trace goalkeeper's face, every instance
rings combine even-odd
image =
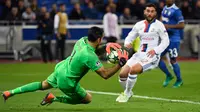
[[[146,7],[146,9],[144,11],[144,16],[147,21],[150,22],[156,18],[156,13],[157,15],[156,9],[153,7]]]
[[[103,37],[99,38],[97,40],[97,47],[95,48],[98,48],[102,41]]]

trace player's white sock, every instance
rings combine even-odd
[[[121,85],[124,90],[126,89],[126,86],[127,78],[120,78],[119,76],[119,81]]]
[[[135,84],[137,80],[137,75],[133,75],[129,74],[126,85],[126,88],[124,92],[125,94],[130,95]]]

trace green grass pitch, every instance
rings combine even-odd
[[[46,94],[46,93],[51,92],[56,95],[64,94],[57,89],[53,89],[41,92],[41,91],[36,92],[17,95],[11,98],[4,104],[2,97],[0,99],[0,112],[200,112],[200,62],[180,62],[182,75],[184,81],[184,85],[180,88],[175,89],[171,87],[175,81],[175,78],[172,82],[168,87],[164,88],[162,87],[162,83],[166,76],[158,69],[153,70],[139,76],[135,87],[133,91],[135,95],[154,97],[164,98],[168,99],[185,100],[196,102],[196,104],[183,103],[167,101],[159,100],[148,99],[138,98],[132,97],[128,103],[120,103],[114,102],[117,96],[113,95],[92,94],[93,98],[92,103],[85,105],[71,105],[58,103],[54,103],[49,106],[45,106],[43,107],[39,105],[40,102]],[[0,90],[1,92],[5,90],[12,89],[19,86],[35,81],[41,81],[45,79],[53,71],[55,64],[27,63],[14,63],[12,64],[0,64]],[[113,77],[107,80],[103,79],[94,72],[89,72],[81,81],[81,85],[88,90],[108,92],[119,93],[123,91],[118,81],[118,76],[117,74]],[[108,63],[104,65],[109,66]]]

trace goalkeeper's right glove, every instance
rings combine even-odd
[[[107,43],[106,46],[106,51],[109,55],[111,53],[111,49],[113,49],[117,51],[117,50],[122,48],[121,45],[120,45],[117,43]]]
[[[117,53],[118,51],[118,56],[119,60],[118,64],[122,67],[125,65],[128,59],[128,52],[125,50],[120,51],[122,50],[118,50]]]

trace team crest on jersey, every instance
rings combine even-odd
[[[168,10],[168,16],[172,15],[171,14],[170,10],[169,12]]]

